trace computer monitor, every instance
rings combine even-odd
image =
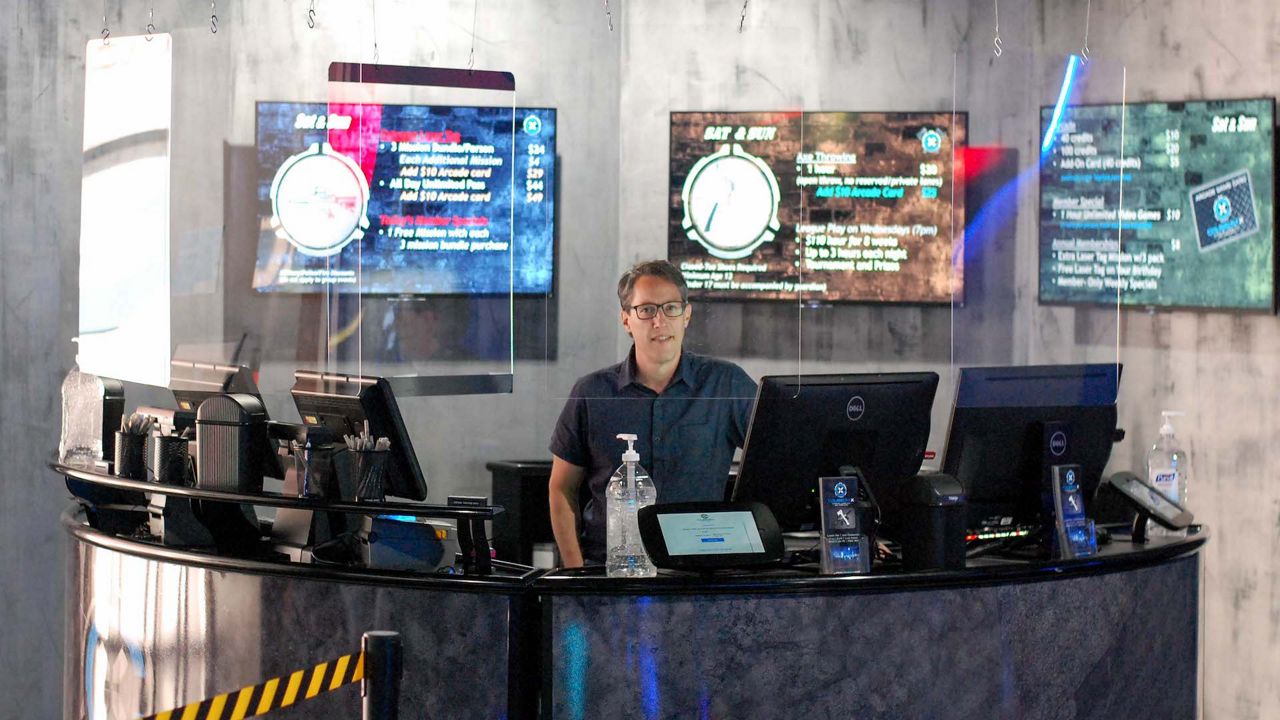
[[[733,496],[734,501],[760,501],[772,510],[783,532],[808,531],[819,527],[818,478],[839,475],[842,465],[860,468],[881,506],[896,501],[897,484],[919,473],[929,435],[931,410],[939,379],[935,372],[911,373],[765,376],[761,379]]]
[[[390,440],[390,466],[386,484],[386,495],[421,501],[427,498],[427,486],[392,390],[388,382],[380,377],[342,375],[299,370],[295,372],[295,383],[290,392],[304,424],[310,426],[325,426],[340,435],[360,435],[367,420],[370,433],[376,438],[385,437]]]
[[[997,525],[1038,523],[1041,513],[1041,493],[1047,464],[1079,464],[1082,470],[1081,492],[1086,501],[1086,511],[1111,452],[1117,422],[1116,399],[1122,366],[1116,363],[1042,366],[961,368],[943,467],[945,473],[955,476],[966,490],[968,505],[966,523],[970,530]]]
[[[247,393],[261,399],[261,394],[250,370],[246,366],[195,362],[175,359],[171,361],[170,382],[169,387],[173,394],[179,410],[193,412],[197,410],[200,403],[212,396],[229,393]]]

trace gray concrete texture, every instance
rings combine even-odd
[[[638,259],[666,254],[668,112],[680,110],[967,110],[971,146],[1007,148],[1005,175],[1027,172],[1037,158],[1038,108],[1055,100],[1066,55],[1084,45],[1087,8],[1092,70],[1077,99],[1087,102],[1274,96],[1280,91],[1280,9],[1268,0],[1244,0],[1225,6],[1188,0],[1001,3],[1002,57],[991,52],[995,7],[986,0],[756,0],[748,4],[741,34],[739,1],[612,0],[610,19],[597,0],[317,3],[317,27],[306,27],[307,2],[218,2],[219,33],[209,33],[209,6],[165,0],[154,4],[156,26],[174,35],[173,228],[176,340],[216,343],[237,335],[231,309],[244,282],[223,271],[246,252],[237,230],[243,192],[233,163],[252,155],[255,100],[324,100],[329,60],[374,60],[387,63],[467,66],[475,16],[475,65],[516,73],[519,104],[558,107],[560,168],[557,291],[546,303],[555,354],[517,362],[513,395],[402,400],[436,502],[451,493],[488,493],[487,460],[545,457],[546,439],[573,378],[617,359],[628,345],[616,322],[613,282],[621,268]],[[751,373],[932,369],[942,374],[930,448],[942,449],[957,365],[1122,360],[1121,424],[1130,434],[1113,455],[1112,469],[1140,468],[1164,407],[1189,412],[1178,426],[1192,453],[1191,505],[1215,533],[1205,555],[1202,703],[1205,718],[1263,718],[1280,716],[1280,569],[1280,493],[1265,456],[1280,420],[1270,394],[1280,376],[1270,361],[1280,349],[1280,321],[1271,316],[1044,307],[1036,303],[1037,195],[1033,169],[1002,221],[970,240],[964,308],[702,304],[689,337],[692,347],[736,359]],[[0,0],[3,201],[0,205],[0,428],[0,456],[8,459],[0,490],[0,698],[25,701],[24,715],[50,718],[58,713],[61,668],[64,540],[56,521],[67,495],[45,464],[58,440],[58,384],[74,358],[85,43],[102,29],[103,3]],[[295,361],[266,357],[261,379],[273,417],[292,416],[286,391]],[[106,3],[107,22],[116,36],[141,32],[152,3],[120,0]]]

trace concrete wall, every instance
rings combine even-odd
[[[1113,468],[1140,467],[1160,408],[1183,409],[1193,463],[1192,508],[1215,532],[1206,555],[1203,705],[1207,718],[1280,716],[1274,669],[1280,666],[1280,485],[1270,481],[1265,455],[1280,423],[1273,399],[1280,325],[1275,317],[1039,307],[1036,297],[1037,202],[1034,176],[1039,106],[1055,99],[1065,58],[1083,45],[1085,1],[1001,3],[1002,57],[991,54],[992,3],[908,0],[750,2],[741,35],[738,0],[611,2],[613,32],[599,2],[554,0],[423,3],[383,0],[376,5],[379,60],[389,63],[466,66],[473,8],[478,8],[476,67],[514,70],[519,81],[518,102],[559,108],[561,172],[556,341],[559,359],[517,363],[515,395],[402,401],[436,501],[451,492],[486,492],[488,459],[544,456],[546,438],[573,377],[614,360],[627,347],[614,319],[613,278],[630,261],[665,254],[668,112],[693,109],[968,110],[971,145],[1007,147],[1001,178],[1029,171],[997,221],[969,239],[964,308],[793,307],[721,304],[700,306],[689,338],[694,347],[736,358],[752,373],[870,369],[933,369],[942,373],[932,446],[941,449],[955,365],[1122,359],[1121,423],[1130,433],[1113,458]],[[2,45],[0,160],[6,200],[0,204],[0,427],[0,456],[9,460],[0,482],[0,698],[26,699],[30,716],[55,717],[60,701],[63,533],[54,524],[66,494],[43,465],[58,439],[57,385],[73,358],[84,45],[101,27],[102,3],[0,0]],[[174,300],[190,320],[182,329],[192,339],[220,340],[225,331],[226,258],[238,253],[232,162],[253,144],[253,101],[324,98],[323,69],[331,59],[372,60],[375,27],[366,4],[319,2],[317,28],[305,27],[306,2],[218,2],[219,34],[208,33],[208,7],[170,1],[156,4],[156,25],[173,33],[180,103],[175,114],[175,187],[200,190],[175,193],[174,246],[194,290]],[[1081,101],[1259,96],[1280,94],[1280,11],[1268,0],[1241,0],[1230,9],[1182,0],[1136,3],[1096,0],[1090,9],[1091,70]],[[288,417],[288,361],[269,361],[263,370],[273,414]],[[109,22],[117,36],[142,28],[150,3],[127,0],[108,4]]]

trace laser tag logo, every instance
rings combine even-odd
[[[524,120],[522,126],[525,133],[532,136],[535,136],[539,134],[542,128],[542,122],[537,115],[529,115]]]
[[[864,399],[860,396],[854,396],[849,401],[846,407],[846,415],[850,421],[858,421],[864,415],[866,408]]]
[[[682,189],[683,220],[682,227],[689,239],[702,245],[710,255],[722,259],[739,259],[752,254],[762,244],[773,240],[780,229],[778,211],[781,193],[775,173],[763,160],[746,151],[737,143],[726,143],[714,152],[701,158],[693,165]]]
[[[833,491],[836,498],[843,498],[847,496],[848,490],[846,483],[842,482],[837,482],[834,486]]]
[[[1051,453],[1055,456],[1061,456],[1067,451],[1067,436],[1063,431],[1058,431],[1051,434],[1049,446]]]
[[[270,192],[272,207],[271,225],[277,237],[288,242],[300,253],[314,257],[327,257],[340,253],[351,241],[361,239],[369,225],[367,215],[369,196],[369,188],[363,172],[355,162],[345,155],[334,150],[329,143],[312,143],[308,149],[287,159],[279,168],[273,180]]]
[[[943,134],[940,130],[931,128],[924,128],[917,134],[917,138],[921,141],[923,151],[927,153],[938,153],[941,148],[943,140]]]
[[[1232,209],[1230,199],[1224,195],[1217,198],[1213,204],[1213,214],[1216,220],[1221,223],[1227,221],[1231,216]]]

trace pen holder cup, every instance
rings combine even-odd
[[[298,479],[299,497],[322,498],[333,500],[342,500],[341,493],[334,462],[334,450],[329,447],[306,447],[293,443],[291,448]]]
[[[191,462],[187,439],[178,436],[166,435],[157,435],[148,444],[147,468],[149,479],[156,483],[177,486],[190,486],[194,483],[190,472]]]
[[[114,443],[115,475],[122,478],[140,480],[146,479],[146,456],[147,435],[132,434],[116,430]]]
[[[390,453],[386,450],[351,450],[350,453],[353,476],[356,482],[356,501],[375,501],[380,502],[385,500],[386,486],[386,477]]]

